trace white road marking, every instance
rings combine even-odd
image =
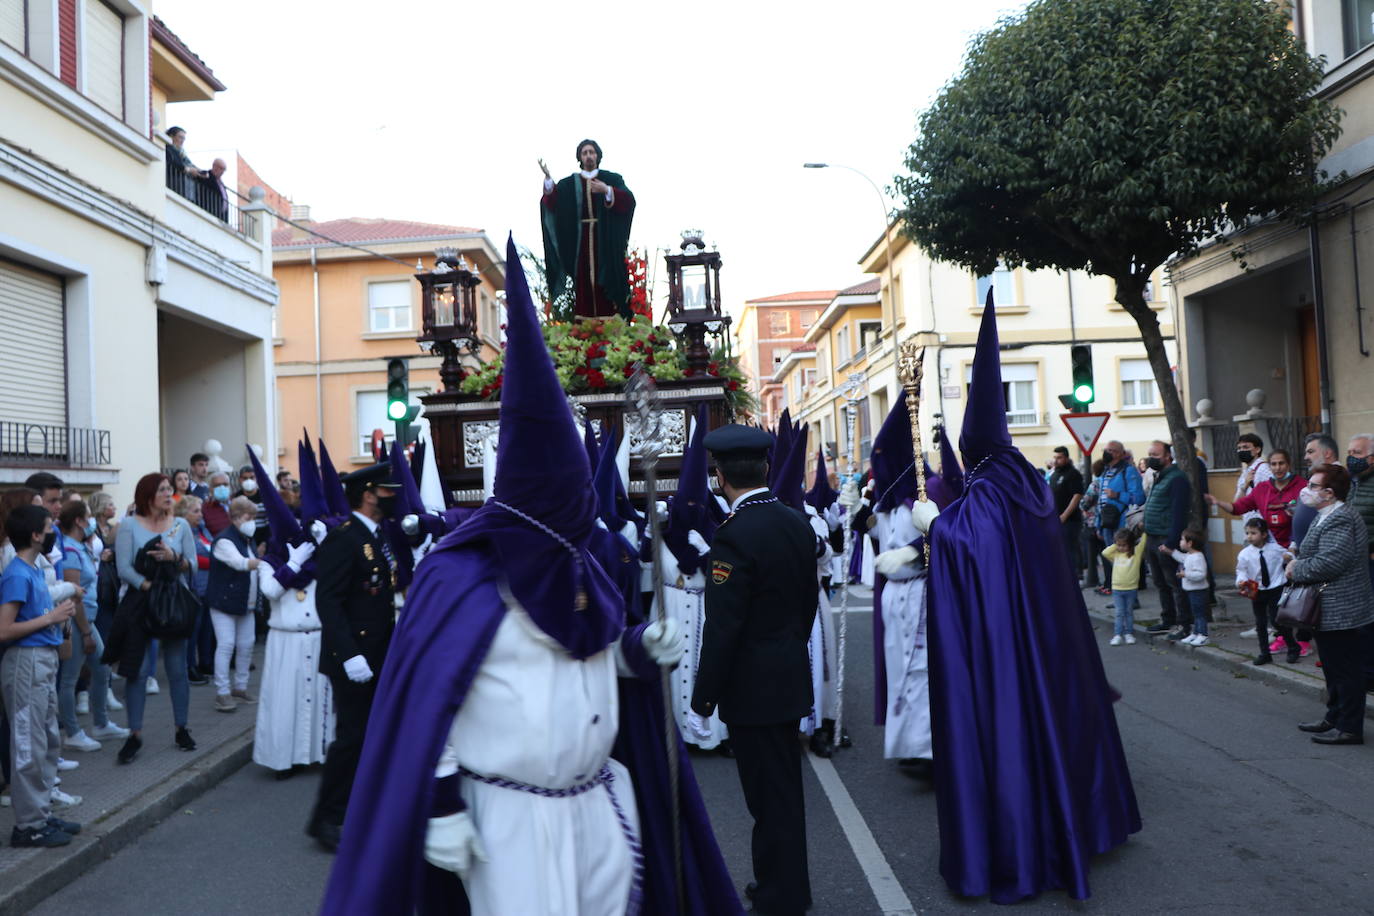
[[[830,760],[804,752],[825,792],[834,812],[865,875],[883,916],[914,916],[915,912],[913,906]]]

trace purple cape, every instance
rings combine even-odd
[[[941,873],[953,891],[964,896],[990,895],[994,903],[1010,903],[1061,887],[1077,900],[1089,897],[1089,858],[1119,845],[1142,826],[1112,706],[1112,697],[1082,596],[1065,563],[1058,522],[1045,482],[1015,449],[1001,447],[965,478],[965,492],[933,524],[929,607],[930,685]]]

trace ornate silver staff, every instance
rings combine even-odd
[[[843,539],[844,547],[842,555],[840,607],[837,648],[836,697],[835,734],[832,742],[835,747],[843,747],[845,664],[847,640],[847,622],[849,591],[848,577],[853,550],[852,523],[851,511],[846,507],[842,517]],[[862,400],[860,393],[866,382],[865,373],[852,373],[838,391],[845,399],[849,473],[852,477],[861,463],[856,433],[858,406]],[[875,613],[881,613],[880,609],[875,609]]]
[[[656,466],[663,447],[662,408],[653,378],[640,365],[625,386],[625,397],[628,409],[637,418],[640,441],[639,452],[645,473],[646,514],[651,536],[653,597],[658,610],[656,619],[666,628],[667,622],[661,552],[662,536],[658,521]],[[680,801],[680,784],[677,723],[673,714],[671,672],[667,667],[660,666],[665,728],[665,741],[670,787],[671,820],[678,913],[686,913],[685,882],[683,873]]]

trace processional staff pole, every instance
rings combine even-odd
[[[662,562],[662,535],[659,525],[656,503],[656,466],[663,447],[662,410],[658,392],[651,376],[640,365],[625,386],[625,398],[629,411],[637,418],[640,441],[639,453],[645,473],[646,515],[651,536],[652,564],[652,581],[654,604],[658,610],[656,620],[666,627],[667,623]],[[673,710],[671,672],[667,667],[660,667],[664,718],[665,744],[670,785],[669,800],[678,913],[686,914],[686,901],[682,851],[679,761],[678,754],[678,730]],[[629,435],[629,426],[627,422],[625,435]]]
[[[908,340],[900,346],[897,367],[899,381],[906,394],[906,405],[910,422],[913,449],[914,467],[917,483],[919,501],[928,501],[926,482],[924,453],[919,415],[925,349],[914,340]],[[929,539],[925,537],[923,541],[924,557],[928,567],[930,551]]]
[[[849,571],[853,552],[852,519],[851,511],[846,507],[842,519],[844,549],[842,556],[840,608],[837,647],[836,695],[835,732],[833,742],[836,747],[843,746],[843,729],[845,666],[847,639],[847,622],[849,591]],[[845,399],[847,443],[849,450],[849,473],[853,477],[861,462],[856,434],[858,406],[861,400],[859,393],[865,382],[865,374],[855,373],[850,375],[840,390]]]

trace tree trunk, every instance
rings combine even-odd
[[[1189,526],[1205,533],[1204,521],[1206,513],[1201,482],[1201,472],[1190,437],[1185,413],[1172,371],[1156,313],[1149,307],[1144,298],[1145,277],[1130,274],[1113,278],[1116,284],[1116,300],[1134,319],[1141,335],[1165,413],[1174,460],[1190,480],[1192,496]]]

